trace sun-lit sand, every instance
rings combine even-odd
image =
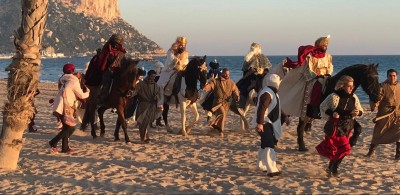
[[[42,83],[38,86],[42,93],[36,97],[36,102],[39,112],[35,120],[39,131],[35,133],[25,133],[25,143],[20,155],[19,168],[14,171],[0,170],[0,192],[17,194],[26,193],[38,194],[75,193],[83,194],[104,193],[166,193],[170,194],[213,193],[255,194],[266,193],[308,193],[326,194],[337,193],[341,194],[356,193],[400,193],[400,162],[394,160],[394,144],[379,146],[375,156],[369,159],[365,157],[372,134],[373,124],[371,120],[376,113],[366,112],[364,116],[358,120],[363,127],[363,132],[351,154],[344,159],[339,170],[340,174],[338,178],[328,178],[324,170],[328,161],[317,154],[314,148],[324,138],[322,128],[324,121],[314,121],[312,132],[305,137],[309,152],[297,152],[295,119],[286,129],[277,147],[278,168],[283,172],[281,176],[270,178],[263,172],[257,170],[255,164],[259,141],[258,135],[254,132],[242,133],[239,129],[239,117],[230,112],[227,123],[227,129],[224,138],[206,136],[208,128],[205,115],[201,109],[202,117],[189,136],[185,137],[175,134],[168,134],[164,128],[150,129],[151,143],[146,145],[139,144],[139,131],[132,123],[128,125],[129,135],[134,144],[126,145],[123,141],[113,142],[113,134],[116,115],[106,110],[106,137],[93,140],[89,132],[77,131],[71,138],[71,146],[77,153],[73,155],[59,154],[51,154],[48,142],[58,132],[48,100],[54,97],[57,91],[55,84]],[[177,132],[180,125],[178,108],[173,107],[169,115],[172,126]],[[3,107],[6,96],[6,80],[0,80],[0,102]],[[119,137],[124,138],[122,132]],[[363,108],[368,110],[367,105]]]

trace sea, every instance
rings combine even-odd
[[[333,58],[334,70],[334,74],[344,68],[354,64],[379,64],[378,68],[379,76],[379,81],[382,82],[386,79],[386,71],[391,68],[400,71],[400,55],[334,55]],[[85,64],[91,59],[91,55],[86,57],[57,58],[55,59],[42,59],[42,63],[40,81],[43,82],[56,83],[62,74],[62,68],[65,63],[72,63],[76,66],[76,71],[83,71]],[[238,81],[241,77],[242,74],[241,69],[243,62],[245,56],[207,56],[207,64],[212,61],[217,60],[219,63],[221,68],[230,68],[231,77],[234,81]],[[4,69],[11,63],[11,59],[0,59],[0,79],[8,78],[8,74]],[[267,56],[273,65],[274,66],[280,63],[285,57],[289,57],[293,60],[297,60],[297,56],[271,56]],[[368,97],[361,87],[355,92],[359,97],[361,102],[366,103],[368,102]],[[154,62],[140,62],[138,67],[143,68],[147,71],[151,69]],[[165,62],[165,57],[158,57],[154,59]]]

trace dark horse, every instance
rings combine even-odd
[[[198,81],[200,81],[200,88],[204,87],[207,81],[207,76],[206,55],[202,58],[198,57],[193,57],[189,62],[184,71],[177,73],[181,74],[183,79],[178,79],[174,82],[178,82],[178,85],[174,86],[172,97],[166,97],[166,99],[170,99],[170,102],[164,104],[164,109],[162,115],[168,132],[172,132],[172,131],[168,124],[168,116],[169,106],[172,102],[180,106],[181,116],[181,120],[182,124],[181,129],[182,135],[186,136],[194,125],[198,120],[199,116],[196,103],[199,97],[198,90]],[[195,117],[193,121],[186,127],[186,110],[189,105]]]
[[[346,75],[351,76],[354,80],[354,86],[353,93],[361,85],[362,89],[366,92],[369,97],[371,110],[375,109],[375,105],[378,100],[379,91],[380,87],[378,79],[378,73],[377,69],[379,64],[371,64],[367,65],[363,64],[357,64],[355,65],[349,66],[343,69],[335,75],[327,79],[325,87],[325,91],[323,92],[322,99],[323,100],[330,94],[333,92],[337,81],[339,80],[341,76]],[[305,129],[307,132],[311,127],[311,123],[313,119],[309,117],[305,117],[303,118],[299,118],[299,122],[297,128],[297,133],[298,137],[297,139],[299,147],[299,151],[305,151],[309,150],[306,147],[303,139]],[[361,125],[355,120],[354,131],[352,137],[351,136],[350,141],[351,147],[355,145],[359,136],[361,132]]]
[[[138,73],[137,68],[139,61],[127,58],[123,58],[121,62],[121,66],[113,75],[114,79],[112,85],[110,94],[101,104],[98,110],[98,115],[100,120],[101,136],[104,136],[105,132],[105,127],[103,118],[105,110],[112,108],[116,108],[117,110],[118,117],[114,134],[115,140],[119,140],[119,127],[122,125],[125,137],[125,142],[128,143],[130,142],[127,132],[127,125],[124,112],[128,99],[128,91],[136,87],[136,82],[138,78]]]

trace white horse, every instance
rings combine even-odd
[[[183,72],[183,77],[181,81],[181,86],[179,92],[172,95],[169,99],[168,106],[164,106],[167,108],[163,112],[163,118],[168,132],[174,132],[171,128],[168,123],[168,116],[167,118],[169,107],[170,106],[179,104],[181,115],[181,132],[183,136],[187,136],[190,132],[192,128],[199,119],[199,115],[196,102],[198,99],[199,95],[197,92],[197,81],[200,81],[200,86],[202,87],[206,84],[207,78],[207,73],[206,56],[202,57],[204,58],[194,57],[191,59]],[[187,121],[186,116],[186,112],[189,107],[195,119],[186,126]]]

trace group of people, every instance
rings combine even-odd
[[[253,119],[251,123],[260,136],[261,145],[258,154],[257,167],[264,171],[271,177],[281,175],[276,165],[276,154],[274,149],[282,133],[282,125],[288,115],[304,118],[323,118],[327,120],[324,126],[325,138],[316,148],[319,154],[329,159],[327,170],[328,174],[334,176],[338,174],[338,168],[344,157],[351,152],[350,134],[354,133],[355,117],[361,116],[364,112],[359,100],[354,91],[354,79],[346,75],[341,77],[336,84],[334,92],[322,101],[322,93],[326,81],[333,72],[332,56],[327,52],[330,37],[326,36],[316,40],[314,45],[299,46],[298,61],[293,61],[287,58],[282,66],[291,70],[284,78],[270,71],[272,66],[266,55],[262,54],[260,45],[256,43],[251,44],[250,51],[245,57],[242,69],[244,77],[236,84],[230,77],[230,71],[227,67],[221,69],[216,61],[210,62],[209,80],[202,90],[213,93],[212,105],[209,110],[216,117],[210,122],[211,132],[224,136],[226,117],[232,100],[237,102],[239,107],[247,97],[249,90],[254,89],[258,92],[256,108]],[[113,82],[113,72],[119,68],[121,60],[125,55],[126,51],[123,47],[123,36],[113,34],[104,46],[92,59],[85,75],[85,86],[81,86],[78,79],[73,75],[75,67],[71,64],[66,64],[63,69],[64,74],[60,79],[60,87],[54,103],[54,115],[62,124],[62,129],[58,135],[49,142],[53,152],[57,152],[57,144],[61,139],[63,144],[61,152],[69,152],[68,139],[73,133],[75,126],[71,109],[75,100],[88,98],[85,115],[81,128],[85,128],[89,123],[92,129],[91,134],[95,139],[97,127],[95,120],[95,111],[97,107],[108,93]],[[179,82],[180,72],[185,69],[189,61],[189,54],[186,49],[187,39],[179,36],[168,51],[164,66],[161,62],[157,62],[142,81],[138,83],[132,95],[134,99],[133,109],[128,109],[127,115],[131,116],[136,108],[136,118],[139,128],[141,142],[148,143],[150,139],[146,129],[156,120],[156,125],[163,126],[160,119],[164,118],[165,126],[169,126],[165,116],[168,112],[171,98],[173,98],[174,82]],[[378,112],[375,122],[374,133],[367,156],[371,156],[378,144],[386,144],[396,142],[396,150],[395,159],[400,159],[400,94],[395,92],[400,89],[397,80],[397,71],[391,68],[387,73],[387,80],[381,84],[379,100],[377,104]],[[299,151],[307,151],[302,136],[298,136]],[[305,132],[298,129],[298,135]]]

